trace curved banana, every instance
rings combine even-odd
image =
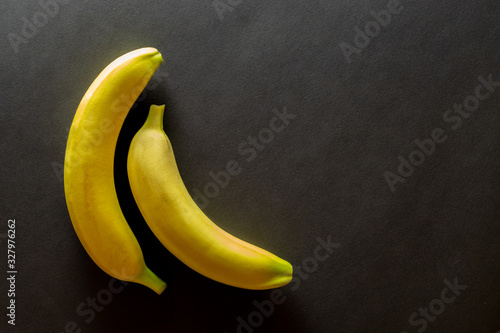
[[[164,105],[160,106],[153,105],[145,123],[132,140],[127,161],[129,180],[134,197],[145,219],[152,231],[168,250],[188,266],[201,274],[218,282],[237,287],[256,290],[276,288],[287,284],[292,278],[292,264],[260,248],[236,238],[215,225],[199,208],[189,194],[180,176],[170,142],[163,129],[163,121]]]
[[[128,53],[116,59],[103,70],[91,85],[81,101],[71,126],[67,143],[64,168],[64,182],[67,205],[74,228],[82,244],[95,263],[108,274],[118,279],[142,284],[161,294],[166,286],[145,264],[141,249],[121,210],[115,189],[114,176],[114,165],[115,149],[119,133],[126,115],[163,60],[160,53],[155,48],[141,48]]]

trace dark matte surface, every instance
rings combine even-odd
[[[7,239],[0,237],[0,282],[1,332],[259,332],[327,333],[332,332],[454,332],[494,333],[500,330],[500,116],[500,87],[496,87],[465,120],[447,112],[456,103],[471,102],[480,77],[500,82],[500,2],[493,0],[407,1],[326,1],[219,1],[233,6],[219,15],[212,1],[123,1],[119,3],[75,0],[46,8],[53,16],[41,15],[42,6],[33,1],[5,0],[0,3],[0,95],[1,171],[0,234],[5,235],[9,218],[16,220],[16,326],[7,325]],[[129,284],[91,314],[88,298],[104,297],[110,280],[89,258],[74,233],[65,204],[61,170],[68,130],[80,99],[99,72],[119,55],[143,46],[157,47],[165,59],[141,102],[129,114],[119,141],[116,170],[118,193],[126,215],[137,234],[149,266],[169,284],[161,297],[141,285]],[[175,149],[180,171],[190,191],[201,190],[212,180],[209,173],[222,171],[231,159],[239,162],[243,169],[203,209],[219,226],[292,262],[298,275],[292,284],[281,288],[283,295],[268,316],[258,313],[257,301],[268,312],[271,291],[246,291],[215,283],[190,270],[163,248],[146,226],[132,198],[127,182],[125,159],[128,144],[152,103],[166,103],[165,128]],[[433,132],[442,140],[412,173],[391,190],[383,172],[398,173],[399,156],[418,158],[416,140],[429,139]],[[257,137],[275,115],[274,110],[296,115],[287,126],[252,154],[248,136]],[[368,24],[374,37],[368,42],[355,34],[374,18],[370,12],[388,8],[400,13],[380,18],[384,26]],[[314,257],[318,237],[335,243],[328,258],[319,263]],[[16,53],[8,33],[25,38]],[[340,47],[361,46],[347,60]],[[34,15],[41,27],[30,31],[24,18],[33,23]],[[446,285],[452,283],[463,286],[454,293]],[[487,88],[479,88],[479,94],[488,94]],[[424,313],[430,305],[436,314]]]

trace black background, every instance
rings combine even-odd
[[[239,332],[430,332],[496,333],[500,328],[500,116],[500,86],[455,130],[442,118],[446,111],[475,93],[480,76],[500,82],[500,3],[495,0],[399,1],[403,9],[370,38],[370,43],[346,59],[340,43],[355,46],[356,28],[375,20],[370,11],[381,12],[393,1],[331,0],[303,1],[220,1],[232,8],[219,15],[212,1],[132,1],[110,2],[67,0],[47,15],[39,2],[4,0],[0,4],[0,95],[1,171],[0,234],[6,234],[8,219],[16,220],[16,326],[7,325],[7,238],[0,238],[0,299],[2,332],[63,332],[73,324],[84,332],[238,332],[239,318],[256,326]],[[77,239],[66,208],[62,178],[62,167],[68,131],[78,104],[91,82],[109,62],[128,51],[145,46],[157,47],[165,59],[137,105],[130,111],[120,137],[116,159],[117,191],[125,213],[142,246],[148,266],[169,284],[161,297],[141,285],[129,284],[92,318],[78,314],[77,307],[107,290],[110,278],[92,262]],[[166,104],[165,130],[172,142],[181,173],[190,192],[212,181],[208,172],[224,170],[228,161],[237,159],[243,170],[203,208],[207,215],[226,230],[291,262],[296,269],[312,263],[318,237],[339,243],[330,256],[293,283],[281,289],[285,298],[268,317],[259,317],[254,301],[265,304],[272,292],[243,290],[216,283],[190,270],[163,248],[146,226],[132,198],[126,174],[127,146],[152,103]],[[406,158],[418,148],[414,141],[428,139],[435,128],[442,128],[447,137],[403,183],[396,183],[394,193],[383,176],[386,171],[397,173],[400,155]],[[274,109],[297,115],[248,163],[237,146],[269,125]],[[468,286],[443,310],[438,307],[445,280]],[[433,304],[442,312],[424,325],[408,321],[414,312]],[[15,46],[9,41],[15,33],[25,42]],[[26,21],[39,23],[30,37]]]

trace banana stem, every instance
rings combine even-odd
[[[160,295],[166,288],[166,283],[153,273],[149,268],[145,267],[141,275],[137,277],[137,282],[153,290],[158,294]]]
[[[163,130],[163,120],[165,105],[151,105],[150,109],[149,114],[145,122],[144,127],[154,128],[158,129]]]

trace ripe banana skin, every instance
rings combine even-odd
[[[163,121],[164,105],[160,106],[153,105],[145,123],[134,137],[130,146],[127,164],[129,180],[134,197],[149,227],[166,248],[180,260],[199,273],[218,282],[241,288],[259,290],[275,288],[285,285],[292,279],[292,264],[262,249],[235,237],[226,232],[212,222],[199,208],[189,194],[179,174],[171,144],[163,129]]]
[[[64,183],[67,205],[74,228],[84,248],[96,264],[108,274],[118,279],[142,284],[161,294],[166,286],[145,264],[141,249],[121,210],[116,193],[114,179],[114,165],[115,149],[119,133],[126,115],[163,60],[161,55],[155,48],[141,48],[128,53],[116,59],[103,70],[91,85],[81,101],[71,126],[67,143],[64,168]]]

